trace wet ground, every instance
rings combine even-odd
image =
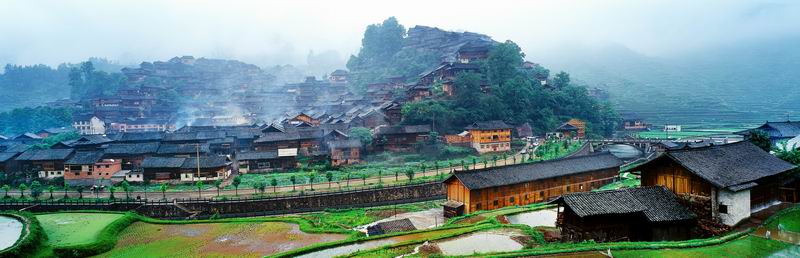
[[[432,232],[428,232],[416,233],[398,236],[379,239],[357,243],[334,247],[309,253],[297,257],[310,258],[326,258],[349,254],[359,251],[377,248],[385,245],[389,245],[408,241],[429,238],[438,235],[444,235],[452,233],[462,229],[448,229],[444,230],[439,230]]]
[[[436,245],[443,255],[470,255],[478,253],[506,252],[520,250],[525,246],[517,241],[513,238],[524,236],[520,231],[516,230],[503,229],[493,230],[473,233],[466,235],[437,242]]]
[[[14,245],[21,235],[23,227],[22,223],[18,220],[14,218],[6,216],[0,216],[0,250],[5,249]]]
[[[359,226],[354,229],[363,232],[367,233],[367,227],[377,224],[377,223],[391,221],[404,219],[408,218],[414,226],[418,229],[425,229],[432,228],[437,226],[441,226],[446,220],[443,216],[443,210],[440,208],[434,208],[426,210],[414,212],[410,212],[400,213],[378,221],[365,225]]]
[[[527,225],[531,227],[538,227],[542,226],[549,227],[555,227],[556,217],[557,219],[557,213],[555,209],[546,209],[542,210],[520,213],[512,215],[507,215],[506,218],[510,224],[522,224]]]
[[[337,234],[313,234],[302,232],[297,224],[277,222],[249,223],[218,223],[167,225],[161,225],[136,222],[123,231],[117,244],[110,252],[104,253],[100,257],[135,257],[140,254],[147,254],[153,257],[167,256],[172,257],[258,257],[292,250],[316,243],[335,241],[345,239],[347,235]]]

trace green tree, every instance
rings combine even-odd
[[[366,186],[366,179],[368,178],[367,174],[362,173],[361,175],[360,173],[360,179],[361,177],[364,186]]]
[[[414,178],[414,174],[415,174],[413,170],[411,169],[407,169],[409,170],[405,170],[407,171],[405,172],[408,179],[409,184]]]
[[[368,146],[372,145],[373,140],[371,132],[368,128],[360,127],[355,127],[350,129],[350,132],[349,136],[353,138],[358,139],[362,144],[362,146]]]
[[[79,194],[79,199],[82,199],[83,198],[82,194],[85,189],[85,187],[80,185],[79,185],[75,187],[75,189]]]
[[[20,198],[23,198],[24,197],[24,193],[27,188],[27,185],[23,183],[21,183],[18,187],[18,188],[20,192]]]
[[[314,190],[313,184],[314,186],[314,181],[316,178],[316,176],[314,172],[312,171],[307,175],[308,181],[310,185],[310,190]]]
[[[53,199],[53,194],[55,190],[55,187],[53,185],[49,185],[51,186],[47,186],[49,187],[47,188],[50,196],[49,195],[49,199]]]
[[[31,195],[34,199],[38,199],[41,195],[42,193],[42,186],[40,182],[38,181],[33,181],[30,186]]]
[[[777,157],[795,165],[800,165],[800,148],[796,148],[792,146],[785,146],[784,144],[783,148],[776,148],[775,153]]]
[[[233,178],[232,185],[234,186],[235,190],[235,195],[238,196],[238,188],[241,183],[241,177],[237,175]]]
[[[214,181],[214,186],[217,190],[217,197],[221,196],[220,195],[220,189],[221,191],[223,181],[220,179],[218,179]]]
[[[196,189],[197,187],[198,193],[198,198],[199,198],[203,197],[201,196],[201,192],[204,186],[204,185],[203,181],[197,181],[195,184]]]
[[[277,179],[273,177],[273,178],[270,179],[270,184],[273,188],[273,192],[276,193],[277,191],[277,187],[278,183]]]
[[[114,200],[115,198],[116,186],[115,188],[112,184],[109,188],[110,195],[109,199]]]
[[[397,52],[401,49],[406,32],[405,28],[400,24],[395,17],[391,17],[379,24],[373,24],[368,26],[364,34],[362,41],[362,46],[357,56],[351,56],[347,63],[347,68],[352,71],[356,71],[365,70],[373,66],[387,64]]]
[[[500,85],[511,79],[519,74],[519,69],[524,61],[525,56],[520,47],[510,40],[495,46],[489,51],[484,68],[488,77],[493,84]]]
[[[762,130],[751,130],[749,136],[749,141],[765,151],[769,152],[772,148],[770,137],[767,133]]]
[[[4,184],[2,187],[2,189],[3,189],[5,193],[4,198],[9,198],[9,196],[8,192],[9,192],[11,188],[8,184]]]
[[[67,199],[68,199],[68,192],[70,188],[70,185],[65,180],[64,184],[63,189],[64,187],[64,197],[62,198]]]
[[[131,199],[130,196],[131,187],[129,182],[127,180],[123,180],[120,185],[124,192],[125,192],[126,196],[126,200],[130,200]],[[112,187],[113,189],[113,186]]]
[[[329,172],[326,172],[325,176],[329,184],[329,189],[331,186],[331,184],[334,176],[332,172],[328,171]]]
[[[291,191],[295,191],[295,186],[297,179],[295,175],[291,175],[293,176],[290,176],[290,181],[292,185],[292,189],[294,189]]]
[[[168,184],[166,183],[161,183],[159,187],[159,188],[162,193],[162,199],[165,200],[166,200],[165,192],[166,192],[168,188]]]
[[[566,87],[570,84],[570,78],[569,74],[563,71],[561,71],[554,76],[553,81],[553,86],[558,89],[562,89]]]

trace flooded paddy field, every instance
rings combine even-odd
[[[525,235],[518,230],[506,229],[493,230],[478,232],[441,241],[434,243],[443,255],[462,255],[483,254],[487,253],[517,251],[523,249],[524,245],[516,240]]]
[[[444,235],[454,233],[463,230],[462,228],[455,228],[451,229],[447,229],[425,232],[415,233],[366,241],[362,242],[344,245],[321,250],[305,254],[297,257],[310,258],[324,258],[350,254],[359,251],[372,249],[387,245],[395,244],[415,240],[430,238],[440,235]]]
[[[23,224],[18,220],[12,217],[6,216],[0,216],[0,250],[3,250],[15,244],[22,234]]]
[[[136,222],[123,231],[115,248],[99,257],[135,257],[141,254],[147,254],[153,257],[167,256],[176,257],[259,257],[300,248],[311,244],[341,240],[348,237],[343,234],[313,234],[302,232],[296,224],[280,222],[269,222],[255,223],[249,222],[188,224],[166,225]]]
[[[510,224],[520,224],[527,225],[531,227],[555,227],[555,224],[557,216],[557,211],[554,209],[546,209],[542,210],[520,213],[512,215],[507,215],[506,218]]]

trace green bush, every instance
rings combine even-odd
[[[4,250],[0,251],[0,258],[13,257],[26,257],[31,256],[46,242],[47,237],[43,229],[34,215],[28,212],[8,211],[2,211],[0,214],[20,219],[23,224],[23,233],[28,231],[28,234],[21,236],[14,245]]]

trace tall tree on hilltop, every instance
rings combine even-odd
[[[364,34],[362,41],[362,46],[357,56],[351,56],[347,63],[347,68],[353,71],[361,70],[380,63],[385,63],[391,60],[392,56],[399,52],[402,47],[402,41],[406,34],[405,28],[399,23],[395,17],[390,17],[379,24],[373,24],[368,26]]]
[[[570,85],[570,78],[569,74],[563,71],[561,71],[555,75],[553,79],[552,85],[556,88],[558,89],[562,89]]]
[[[494,46],[489,52],[484,67],[487,76],[493,85],[501,85],[506,83],[506,81],[511,79],[519,74],[523,63],[525,55],[517,44],[511,41],[507,41]]]

